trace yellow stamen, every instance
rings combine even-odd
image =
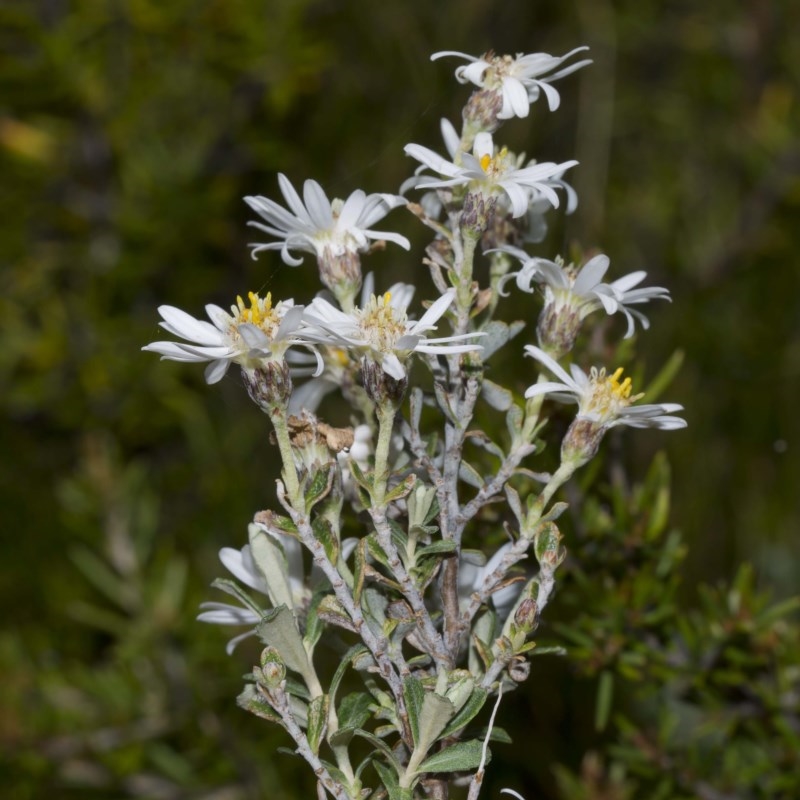
[[[247,308],[242,296],[236,296],[237,304],[239,311],[239,317],[240,321],[250,323],[257,326],[261,326],[268,321],[272,311],[271,293],[268,293],[265,298],[261,299],[257,293],[252,291],[248,293],[248,299],[250,303],[250,308]]]
[[[630,377],[626,377],[621,383],[619,379],[622,375],[624,370],[620,366],[607,380],[612,393],[621,399],[626,399],[630,398],[632,390],[632,382]]]
[[[484,172],[488,169],[492,161],[492,157],[488,154],[484,154],[480,159],[480,165]]]

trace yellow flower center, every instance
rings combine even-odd
[[[503,147],[496,155],[485,154],[480,157],[479,162],[482,169],[488,176],[495,176],[505,171],[509,155],[507,147]]]
[[[623,368],[619,367],[607,380],[611,393],[621,399],[629,400],[632,389],[632,382],[630,377],[626,377],[621,383],[619,380],[623,372]]]
[[[391,306],[391,293],[387,292],[381,296],[372,296],[368,305],[360,313],[360,329],[373,348],[382,352],[391,351],[399,338],[405,334],[407,319],[406,313],[395,309]]]
[[[599,370],[593,367],[590,373],[591,392],[581,404],[580,415],[590,417],[602,422],[611,420],[617,416],[620,411],[642,397],[643,393],[632,395],[632,382],[630,376],[621,380],[624,369],[620,367],[612,375],[608,376],[604,368]]]
[[[272,304],[271,292],[262,299],[256,292],[248,292],[248,299],[250,304],[249,308],[241,296],[236,297],[237,306],[234,310],[234,328],[243,323],[249,323],[259,328],[271,337],[280,324],[281,318]]]

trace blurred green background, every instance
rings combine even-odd
[[[684,2],[569,0],[562,2],[299,0],[20,0],[0,4],[0,453],[1,595],[4,623],[0,636],[2,780],[16,798],[295,798],[310,783],[299,760],[273,754],[287,738],[232,706],[254,648],[224,656],[224,632],[194,623],[196,605],[211,596],[219,546],[240,546],[253,511],[273,505],[274,457],[263,420],[233,375],[216,387],[204,387],[201,368],[160,362],[139,348],[158,336],[156,306],[170,302],[199,316],[206,301],[224,305],[251,288],[306,302],[312,293],[312,264],[292,271],[274,253],[254,262],[248,256],[245,194],[276,196],[278,170],[296,183],[314,177],[334,196],[354,190],[395,191],[414,166],[402,153],[411,141],[440,149],[438,118],[456,120],[469,92],[454,81],[455,60],[428,61],[434,50],[562,53],[588,43],[595,65],[559,82],[563,107],[552,114],[541,103],[501,132],[508,144],[542,160],[579,159],[573,178],[581,205],[535,252],[551,257],[575,242],[609,253],[615,276],[640,268],[672,291],[674,304],[653,309],[653,327],[637,343],[651,374],[678,348],[686,354],[683,369],[665,398],[685,404],[690,428],[678,434],[643,433],[623,440],[642,467],[663,446],[673,466],[673,519],[690,546],[681,590],[690,605],[698,582],[725,578],[745,559],[754,562],[758,584],[786,597],[799,587],[800,385],[800,152],[798,112],[800,6],[792,2]],[[427,285],[419,260],[427,235],[399,210],[386,223],[413,238],[411,258],[395,250],[372,257],[370,268]],[[496,748],[495,769],[521,787],[532,755],[521,745]],[[555,757],[575,767],[589,738],[546,711],[563,742]],[[524,691],[532,715],[549,688],[535,679]],[[521,390],[532,378],[527,364],[512,380]]]

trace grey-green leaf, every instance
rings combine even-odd
[[[465,704],[453,718],[442,732],[441,737],[443,738],[454,733],[468,724],[480,711],[486,700],[488,693],[485,689],[479,687],[474,690]]]
[[[315,755],[319,752],[319,746],[326,729],[329,705],[329,695],[319,695],[313,699],[309,705],[308,714],[308,719],[307,736],[310,748]]]
[[[425,753],[438,738],[449,722],[455,716],[455,707],[450,700],[435,693],[430,692],[425,694],[418,722],[418,736],[417,747]]]
[[[509,390],[485,378],[482,383],[481,391],[483,399],[493,408],[499,411],[507,411],[510,407],[513,401],[513,395]]]
[[[465,742],[460,742],[432,755],[421,764],[418,773],[437,772],[457,772],[473,770],[480,766],[482,754],[482,742],[477,740]],[[486,764],[490,759],[490,754],[487,750]]]
[[[257,627],[257,634],[263,642],[276,648],[285,662],[287,667],[305,676],[309,673],[310,669],[306,651],[292,612],[284,604],[265,617]]]
[[[284,553],[273,537],[269,534],[259,524],[251,523],[248,527],[249,540],[252,556],[258,568],[264,576],[267,584],[269,596],[274,607],[284,605],[291,610],[293,606],[293,598],[288,579],[288,567]]]

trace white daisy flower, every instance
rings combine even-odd
[[[300,333],[304,307],[294,305],[293,300],[281,301],[273,307],[270,293],[264,299],[251,292],[248,296],[250,307],[239,296],[230,314],[218,306],[210,304],[205,307],[211,323],[200,320],[173,306],[163,305],[158,309],[163,321],[159,325],[169,332],[185,340],[185,342],[159,341],[148,344],[143,350],[159,353],[163,359],[185,362],[210,362],[205,372],[206,383],[212,384],[220,381],[234,361],[247,370],[256,369],[267,361],[283,361],[288,348],[297,345],[309,347],[309,343]],[[317,356],[318,370],[323,366]]]
[[[631,378],[622,379],[622,367],[609,376],[605,370],[593,367],[588,375],[576,365],[570,365],[570,375],[549,355],[538,347],[526,345],[526,354],[536,359],[560,380],[540,382],[529,387],[524,394],[526,398],[547,395],[560,402],[578,402],[578,413],[562,443],[562,459],[582,464],[594,455],[605,432],[617,426],[674,430],[686,427],[686,421],[672,414],[684,409],[681,405],[672,403],[633,405],[643,394],[632,395]]]
[[[556,353],[568,352],[571,348],[583,319],[601,307],[607,314],[623,313],[627,321],[626,339],[633,335],[637,319],[644,330],[649,329],[649,320],[643,313],[631,307],[657,299],[671,300],[668,289],[659,286],[636,288],[648,274],[643,271],[636,271],[609,283],[602,282],[610,263],[606,255],[596,255],[579,268],[572,264],[565,265],[563,259],[558,258],[554,261],[530,256],[519,248],[505,247],[500,249],[518,258],[522,263],[522,269],[504,277],[500,285],[501,294],[504,284],[513,279],[521,290],[532,293],[535,282],[544,286],[545,303],[539,323],[539,343]]]
[[[527,217],[521,234],[524,241],[539,242],[546,236],[547,226],[544,216],[553,206],[549,199],[535,189],[531,189]],[[454,164],[461,164],[461,155],[466,151],[461,150],[461,140],[453,125],[443,117],[439,122],[445,148]],[[563,179],[563,173],[554,175],[548,181],[548,185],[564,190],[567,198],[566,213],[571,215],[577,207],[577,195],[573,187]],[[443,206],[436,190],[424,194],[418,201],[429,218],[438,219],[442,212]],[[430,182],[430,176],[419,175],[427,168],[428,164],[422,163],[415,171],[415,175],[407,179],[400,187],[401,194],[419,185],[424,189]],[[525,161],[524,153],[517,156],[509,155],[509,162],[514,163],[516,168],[521,168]],[[505,194],[500,199],[508,206],[507,210],[511,212],[513,207]]]
[[[409,284],[398,283],[382,296],[374,296],[371,274],[365,282],[361,308],[355,308],[348,314],[319,296],[306,308],[304,334],[321,344],[353,350],[380,365],[384,373],[399,382],[406,377],[405,364],[413,352],[429,354],[451,354],[479,350],[481,345],[461,342],[482,335],[475,333],[427,339],[427,332],[436,329],[435,323],[442,317],[455,298],[455,289],[451,289],[435,301],[418,321],[408,320],[407,310],[416,288]]]
[[[551,83],[593,62],[587,58],[555,72],[553,71],[576,53],[588,50],[588,47],[579,47],[560,57],[555,57],[544,53],[497,56],[491,51],[478,58],[456,51],[442,51],[431,55],[432,60],[448,56],[455,56],[468,60],[469,64],[457,68],[455,74],[460,84],[472,83],[481,89],[498,92],[502,97],[502,107],[497,115],[498,119],[528,116],[530,106],[544,93],[551,111],[556,110],[560,103],[560,95]]]
[[[253,256],[263,250],[280,249],[283,261],[290,266],[301,265],[303,258],[292,258],[291,251],[296,250],[313,253],[320,259],[327,253],[340,257],[346,252],[364,252],[369,248],[371,240],[391,241],[408,250],[411,245],[406,238],[396,233],[370,230],[371,226],[393,209],[406,203],[405,198],[391,194],[367,194],[361,190],[356,190],[344,201],[337,199],[330,201],[318,182],[311,180],[305,181],[302,200],[285,175],[279,173],[278,178],[281,191],[290,210],[267,198],[260,196],[250,196],[243,198],[268,224],[253,222],[249,224],[283,241],[251,245]]]
[[[562,178],[564,171],[579,162],[573,160],[559,164],[551,162],[533,163],[521,168],[516,158],[504,148],[495,154],[491,134],[483,132],[475,137],[473,153],[461,153],[459,164],[447,160],[428,148],[414,144],[405,145],[405,152],[444,178],[419,175],[416,179],[416,188],[439,188],[459,186],[467,186],[469,192],[481,195],[485,199],[494,198],[504,198],[508,201],[513,218],[519,217],[526,213],[531,203],[542,195],[555,207],[559,207],[559,198],[554,188],[564,186]]]

